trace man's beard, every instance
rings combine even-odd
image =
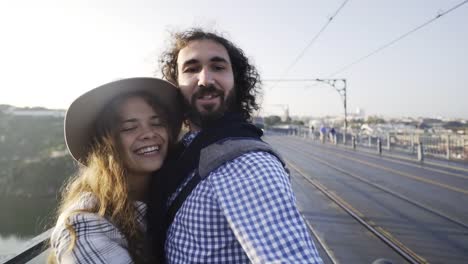
[[[213,85],[199,87],[198,91],[191,96],[190,100],[184,96],[184,103],[187,116],[188,119],[197,126],[201,128],[208,126],[223,116],[225,112],[233,110],[233,107],[236,100],[235,88],[231,89],[226,96],[223,90],[216,89]],[[219,106],[215,109],[216,105],[210,105],[200,106],[204,109],[197,109],[196,103],[197,99],[204,95],[209,93],[216,94],[220,100]]]

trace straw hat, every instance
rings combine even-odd
[[[168,82],[160,79],[143,77],[141,78],[131,78],[114,81],[95,88],[85,93],[76,99],[74,101],[67,110],[64,123],[64,132],[66,145],[70,153],[75,160],[85,165],[87,156],[94,136],[96,134],[95,127],[96,121],[103,110],[113,99],[122,94],[134,92],[145,92],[156,97],[161,107],[168,113],[168,122],[176,138],[180,131],[182,119],[182,110],[179,98],[178,90],[175,86]]]

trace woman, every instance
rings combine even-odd
[[[167,153],[180,131],[181,123],[181,115],[177,90],[173,85],[162,80],[151,78],[132,78],[112,82],[94,89],[82,95],[73,102],[67,112],[65,119],[65,140],[70,153],[74,159],[83,165],[77,175],[65,187],[59,210],[59,217],[51,238],[52,253],[49,262],[68,263],[155,263],[146,250],[148,246],[145,239],[146,188],[153,173],[161,168]]]

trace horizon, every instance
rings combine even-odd
[[[358,116],[357,118],[351,118],[354,114],[348,112],[348,121],[355,119],[366,119],[370,117],[374,117],[386,119],[403,119],[407,118],[414,119],[430,119],[447,120],[445,119],[455,120],[468,121],[468,118],[457,117],[435,116],[388,116],[376,114],[366,114],[362,116]],[[0,106],[8,106],[21,109],[36,109],[38,108],[46,110],[55,111],[62,111],[66,113],[67,109],[61,108],[49,108],[42,106],[20,106],[5,104],[0,103]],[[290,114],[290,118],[299,118],[297,119],[306,118],[343,118],[344,120],[344,115],[322,115],[318,116],[310,115],[298,115]],[[271,113],[273,114],[258,115],[262,117],[275,116],[281,116],[281,113]]]

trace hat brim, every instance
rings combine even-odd
[[[95,127],[96,120],[107,105],[116,97],[123,94],[137,92],[145,92],[157,98],[157,100],[168,114],[168,122],[176,136],[180,131],[182,116],[182,111],[177,88],[172,84],[166,81],[155,78],[133,78],[123,79],[108,83],[93,89],[80,96],[71,104],[66,113],[64,123],[64,128],[65,142],[72,158],[86,166],[86,160],[90,150],[91,143],[96,132]]]

